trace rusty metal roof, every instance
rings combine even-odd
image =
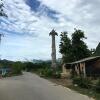
[[[90,57],[79,60],[74,62],[68,63],[65,64],[72,64],[70,65],[80,63],[84,62],[89,61],[100,58],[100,56],[92,56],[94,57]]]

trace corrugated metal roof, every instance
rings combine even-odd
[[[68,64],[75,64],[88,61],[100,58],[100,56],[93,56],[95,57],[90,57],[79,60],[71,63],[65,63]]]

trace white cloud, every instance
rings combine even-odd
[[[90,48],[94,48],[97,44],[99,40],[100,35],[99,34],[100,30],[99,29],[100,23],[100,19],[99,17],[100,13],[99,9],[100,11],[100,0],[82,0],[84,1],[80,0],[63,0],[58,2],[58,0],[38,0],[40,1],[45,5],[56,11],[58,11],[60,13],[59,20],[60,24],[59,22],[58,27],[60,27],[61,30],[66,30],[70,32],[72,32],[73,28],[76,27],[81,29],[85,31],[86,35],[88,38],[87,42]],[[90,43],[90,41],[92,37],[92,41]],[[94,43],[94,41],[98,41],[96,42]],[[94,44],[94,45],[93,47],[92,44]],[[95,35],[95,39],[94,37]]]
[[[5,34],[7,33],[7,37],[5,37],[5,39],[2,45],[2,56],[4,56],[3,58],[8,56],[9,59],[21,59],[26,57],[29,58],[49,59],[51,55],[51,38],[49,37],[49,33],[53,27],[54,28],[55,28],[60,35],[61,30],[62,31],[67,31],[69,32],[69,36],[71,36],[71,33],[75,30],[73,30],[75,27],[84,30],[88,39],[86,41],[89,46],[89,48],[94,48],[97,44],[99,42],[100,34],[99,36],[100,28],[99,30],[100,22],[100,17],[99,19],[100,11],[100,1],[98,0],[83,0],[85,1],[79,0],[58,0],[37,0],[41,2],[41,7],[39,7],[38,12],[36,12],[32,11],[30,7],[25,3],[25,0],[5,0],[5,11],[6,11],[8,15],[8,19],[6,19],[2,18],[3,21],[1,22],[0,29],[5,29],[9,31],[10,32],[8,33],[5,30]],[[55,11],[60,13],[54,16],[58,18],[58,21],[56,21],[48,16],[47,15],[42,8],[42,5],[44,5],[50,9],[54,10]],[[59,36],[56,40],[57,46],[57,57],[59,57],[60,56],[58,52],[59,50]],[[27,34],[25,35],[21,35],[17,36],[12,34]],[[6,51],[8,50],[13,50],[11,51]],[[11,31],[11,34],[8,34],[10,33]],[[17,48],[18,50],[15,49]]]

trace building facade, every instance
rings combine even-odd
[[[66,63],[64,66],[68,72],[68,69],[70,73],[71,71],[75,74],[79,76],[87,77],[91,77],[95,76],[96,77],[100,77],[100,56],[96,56],[94,57],[90,57],[77,61],[70,63]]]

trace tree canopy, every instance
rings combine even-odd
[[[70,62],[82,59],[83,58],[91,56],[91,52],[88,48],[88,47],[84,41],[83,39],[86,39],[85,35],[83,31],[78,29],[79,30],[75,29],[74,33],[72,33],[72,37],[71,40],[68,36],[68,33],[66,32],[62,32],[60,36],[60,46],[59,44],[60,51],[61,55],[62,53],[63,62]]]
[[[86,39],[84,32],[81,30],[79,30],[75,29],[75,31],[72,35],[72,42],[73,56],[75,61],[78,60],[82,59],[83,58],[89,57],[91,55],[91,51],[89,50],[87,45],[86,44],[83,39]]]
[[[60,36],[60,41],[61,39],[59,47],[60,49],[60,53],[62,54],[63,62],[69,62],[71,59],[71,52],[72,54],[71,49],[72,51],[71,47],[72,49],[71,45],[71,41],[69,37],[68,38],[68,33],[66,32],[62,32]]]
[[[7,17],[7,15],[4,11],[4,5],[3,0],[0,0],[0,16],[5,17]]]
[[[98,56],[100,56],[100,42],[96,48],[96,50],[95,50],[93,55]]]

